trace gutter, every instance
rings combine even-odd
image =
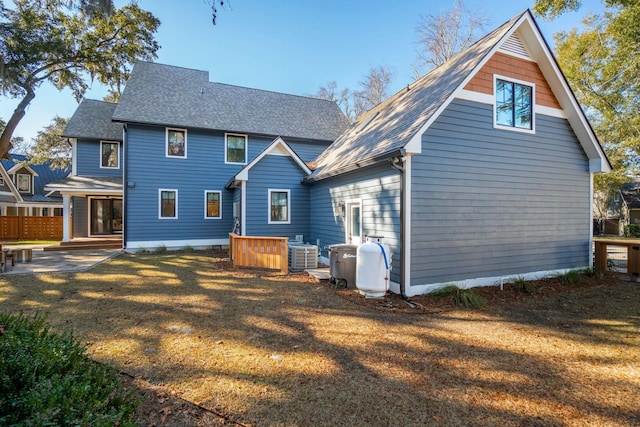
[[[331,174],[319,178],[312,175],[305,178],[302,182],[304,184],[310,184],[327,179],[350,172],[354,172],[361,168],[388,162],[392,158],[405,155],[406,151],[403,147],[402,149],[400,149],[361,161],[355,163],[332,171]],[[323,175],[320,171],[318,175]]]
[[[399,286],[402,299],[412,307],[416,306],[409,300],[406,294],[405,289],[406,284],[405,281],[406,274],[405,269],[405,262],[407,239],[406,227],[404,215],[405,211],[405,195],[406,181],[408,178],[405,169],[404,161],[406,153],[406,149],[400,149],[400,154],[391,160],[391,167],[397,170],[400,174],[400,226],[400,249],[401,257],[400,280]]]

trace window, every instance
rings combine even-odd
[[[205,191],[205,219],[219,219],[222,217],[221,208],[221,192],[217,191]]]
[[[4,186],[4,178],[2,177],[0,177],[0,186]]]
[[[225,142],[225,163],[246,164],[247,160],[247,135],[227,134],[225,136],[226,141]]]
[[[176,129],[166,128],[166,157],[177,157],[186,158],[187,140],[186,130],[182,129]]]
[[[290,190],[269,190],[268,192],[270,208],[269,219],[268,224],[290,224]]]
[[[31,190],[31,176],[27,174],[17,174],[17,183],[18,191],[21,192],[30,192]]]
[[[174,219],[178,217],[177,203],[178,195],[177,190],[159,189],[159,219]]]
[[[101,141],[101,168],[119,168],[119,142],[109,142]]]
[[[533,130],[533,87],[518,83],[496,79],[496,104],[495,123],[499,126],[512,127],[518,129]]]

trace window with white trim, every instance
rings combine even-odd
[[[178,190],[168,189],[159,189],[159,219],[174,219],[178,218]]]
[[[495,83],[495,125],[503,127],[509,127],[517,129],[529,130],[533,130],[533,86],[528,85],[496,78]]]
[[[269,217],[268,224],[290,224],[290,190],[276,189],[268,189],[269,209]]]
[[[186,129],[166,128],[166,157],[186,158],[187,148],[187,133]]]
[[[101,149],[101,161],[100,168],[108,168],[119,169],[119,150],[120,144],[118,142],[100,141]]]
[[[19,192],[24,192],[28,193],[31,192],[31,175],[27,174],[17,174],[16,177],[16,182],[17,188]]]
[[[205,203],[205,219],[221,219],[222,215],[221,204],[222,200],[221,191],[213,191],[205,190],[204,205]]]
[[[225,134],[225,163],[238,164],[247,164],[247,135],[235,134]]]

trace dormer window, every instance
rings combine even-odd
[[[16,177],[16,183],[18,191],[22,193],[30,193],[31,191],[31,175],[27,174],[17,174]]]

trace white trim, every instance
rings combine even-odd
[[[13,167],[9,169],[8,173],[10,174],[14,174],[18,171],[24,168],[25,169],[32,175],[37,176],[39,176],[30,166],[25,164],[18,163],[13,166]]]
[[[405,287],[405,293],[409,296],[419,295],[431,292],[444,287],[453,285],[463,289],[478,287],[498,286],[504,283],[512,283],[523,278],[529,281],[538,280],[564,274],[571,271],[583,271],[587,266],[575,268],[550,270],[532,272],[500,276],[487,277],[446,282],[409,286]]]
[[[359,205],[360,211],[360,227],[359,231],[360,243],[364,243],[363,236],[363,211],[364,207],[362,198],[357,198],[355,199],[349,199],[345,200],[344,224],[344,228],[345,242],[348,244],[353,244],[350,240],[349,233],[350,229],[351,215],[350,205]]]
[[[68,139],[71,145],[72,157],[72,161],[71,176],[77,176],[77,139],[75,138],[70,138]]]
[[[298,165],[307,175],[311,175],[312,171],[308,167],[304,161],[288,146],[281,137],[276,137],[272,143],[238,173],[234,178],[234,180],[243,181],[247,181],[249,177],[249,170],[259,162],[263,158],[267,155],[286,155],[280,150],[282,150],[295,161]]]
[[[158,219],[165,220],[178,219],[178,189],[166,189],[162,188],[158,190]],[[167,192],[175,192],[175,215],[172,217],[162,217],[162,191]]]
[[[401,244],[405,244],[404,253],[406,259],[403,259],[401,268],[404,268],[404,277],[405,281],[404,285],[405,291],[410,288],[411,280],[411,264],[412,230],[411,224],[412,214],[412,156],[405,156],[404,163],[404,167],[405,181],[406,185],[404,189],[404,213],[403,224],[405,228],[405,242],[401,242]]]
[[[187,129],[176,128],[166,127],[165,130],[165,157],[175,159],[187,159]],[[184,156],[173,155],[169,155],[169,131],[173,131],[184,132]]]
[[[63,202],[63,237],[62,242],[70,242],[72,233],[71,228],[70,195],[66,194],[62,194]]]
[[[230,133],[225,133],[224,140],[224,160],[225,164],[246,165],[248,160],[248,134]],[[228,136],[243,137],[245,140],[244,154],[245,154],[244,158],[244,162],[229,162],[227,159],[228,140]]]
[[[589,173],[590,180],[589,187],[590,189],[589,196],[589,251],[588,260],[589,264],[589,268],[593,268],[593,264],[594,260],[591,252],[593,247],[593,207],[594,193],[593,186],[594,182],[593,173]]]
[[[241,205],[241,216],[240,220],[241,228],[241,235],[245,236],[247,227],[246,220],[247,216],[246,215],[246,181],[242,181],[240,185],[241,197],[240,203]]]
[[[181,249],[186,247],[190,247],[194,249],[205,249],[211,246],[229,246],[229,238],[224,238],[222,239],[196,239],[174,240],[135,241],[127,241],[125,251],[128,252],[134,252],[139,249],[145,249],[152,250],[159,247],[165,247],[169,250]]]
[[[529,82],[497,74],[493,74],[493,93],[494,97],[493,110],[493,127],[496,129],[534,134],[536,129],[535,122],[535,99],[536,87],[534,83]],[[502,125],[497,123],[496,111],[497,105],[496,93],[497,89],[497,79],[510,83],[531,88],[531,98],[530,102],[531,118],[531,128],[523,128],[515,126],[515,122],[513,126]],[[514,88],[514,99],[515,97],[515,86]]]
[[[218,190],[204,190],[204,219],[208,220],[217,219],[222,219],[222,192]],[[208,203],[207,194],[209,193],[217,193],[218,195],[219,212],[218,216],[208,216],[207,213],[207,201]]]
[[[281,224],[291,224],[291,217],[292,213],[291,208],[292,205],[291,200],[290,189],[276,189],[268,188],[268,210],[267,214],[268,224],[272,224],[276,225]],[[271,196],[273,192],[280,193],[287,193],[287,219],[284,221],[280,221],[272,220],[271,215]]]
[[[496,96],[492,95],[464,89],[457,94],[456,98],[458,99],[470,101],[489,105],[493,105],[495,101],[495,97]]]
[[[567,116],[564,110],[556,108],[539,105],[535,105],[535,114],[539,114],[563,119],[567,119]]]
[[[120,169],[120,142],[118,141],[100,140],[99,163],[100,169]],[[103,149],[103,144],[116,144],[117,146],[116,161],[117,159],[116,166],[103,166],[102,162],[103,158],[102,159]]]

